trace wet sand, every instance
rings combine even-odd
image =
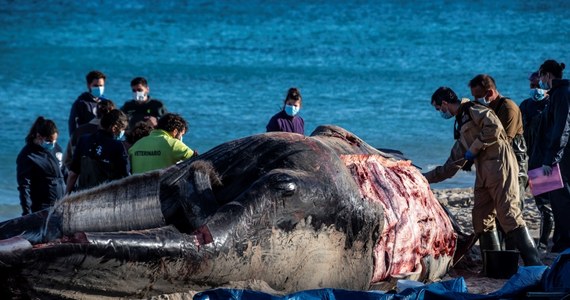
[[[442,278],[444,280],[463,276],[467,284],[470,293],[484,294],[496,291],[502,287],[507,280],[505,279],[496,279],[484,277],[480,273],[482,266],[480,252],[477,243],[459,264],[450,271],[446,277]],[[473,204],[473,188],[466,188],[464,189],[451,189],[433,190],[434,194],[439,201],[446,206],[455,217],[465,233],[469,234],[473,232],[471,217],[471,211]],[[540,226],[540,214],[531,195],[526,193],[523,216],[530,233],[536,242],[539,238]],[[541,255],[542,262],[548,265],[559,255],[543,251]],[[522,260],[519,260],[519,265],[522,265]]]

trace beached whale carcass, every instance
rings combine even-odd
[[[438,278],[448,270],[455,248],[456,236],[449,221],[420,172],[408,161],[397,159],[379,151],[344,129],[334,126],[319,126],[310,137],[286,133],[264,133],[225,143],[196,158],[166,169],[131,177],[66,197],[51,209],[0,223],[0,263],[5,283],[47,293],[91,294],[123,297],[146,296],[214,287],[249,280],[262,280],[276,291],[289,292],[312,288],[329,287],[363,290],[395,276],[408,276],[414,279]]]

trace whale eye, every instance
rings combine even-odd
[[[295,183],[291,182],[286,182],[288,183],[283,183],[279,184],[278,189],[282,192],[283,196],[291,196],[294,194],[297,187]]]
[[[283,196],[290,196],[294,195],[296,190],[297,190],[297,185],[294,178],[289,175],[285,174],[277,174],[271,177],[271,185],[272,189],[279,193]]]

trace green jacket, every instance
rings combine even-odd
[[[173,137],[167,132],[160,129],[156,129],[151,132],[150,135],[143,138],[136,142],[129,150],[129,157],[131,161],[132,171],[133,174],[142,173],[153,170],[164,168],[175,164],[180,161],[188,159],[194,155],[194,151],[187,146],[181,141]]]

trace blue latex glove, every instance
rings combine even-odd
[[[465,159],[469,161],[473,161],[476,156],[477,155],[475,155],[469,150],[468,149],[464,156]]]
[[[547,165],[543,165],[542,167],[543,171],[543,174],[547,176],[550,176],[552,173],[552,167]]]

